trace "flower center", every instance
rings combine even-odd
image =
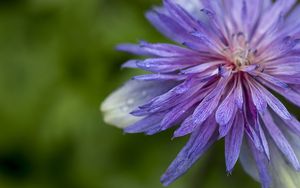
[[[229,56],[229,60],[232,66],[234,71],[242,71],[247,67],[253,64],[256,52],[255,49],[251,48],[248,41],[246,36],[241,32],[232,35],[232,40]]]
[[[253,60],[254,56],[254,54],[250,49],[242,50],[244,49],[240,49],[236,50],[233,54],[233,57],[232,57],[234,65],[238,68],[239,68],[250,65]]]

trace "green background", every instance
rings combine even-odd
[[[172,132],[165,132],[154,136],[134,135],[123,135],[121,130],[104,124],[99,109],[100,102],[110,93],[137,72],[130,70],[120,70],[120,65],[132,56],[114,50],[115,45],[121,42],[137,42],[142,39],[152,42],[166,41],[144,18],[144,12],[153,5],[161,2],[157,0],[21,0],[0,0],[0,184],[0,188],[162,188],[159,178],[187,140],[187,137],[171,141]],[[225,173],[223,142],[219,142],[183,177],[170,186],[170,188],[251,188],[260,186],[246,175],[238,163],[231,177]]]

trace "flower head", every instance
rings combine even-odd
[[[270,0],[164,0],[163,6],[147,12],[146,17],[158,30],[178,45],[161,43],[153,44],[142,41],[139,45],[129,44],[118,45],[119,50],[148,57],[141,60],[131,60],[125,63],[123,67],[138,68],[151,72],[151,74],[137,76],[111,95],[102,105],[102,109],[106,122],[122,127],[128,133],[144,133],[151,135],[176,126],[174,137],[190,135],[190,139],[161,178],[163,184],[168,185],[185,173],[213,143],[220,139],[225,139],[225,155],[227,172],[231,172],[239,158],[246,172],[261,182],[263,188],[273,187],[278,188],[293,188],[300,187],[300,165],[299,161],[300,153],[300,123],[286,108],[283,103],[273,94],[277,93],[295,105],[300,106],[300,47],[299,43],[300,31],[300,7],[295,7],[296,0],[278,0],[274,3]]]

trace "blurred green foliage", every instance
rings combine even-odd
[[[136,42],[143,39],[153,42],[166,40],[154,29],[150,25],[143,16],[145,10],[149,9],[152,5],[160,3],[158,0],[15,0],[0,0],[0,162],[0,188],[143,188],[160,188],[159,178],[184,144],[187,138],[171,141],[171,132],[162,133],[155,136],[149,137],[142,135],[123,135],[121,130],[104,124],[99,111],[99,105],[104,98],[135,72],[120,70],[119,65],[131,56],[115,51],[114,46],[121,42]],[[204,156],[188,174],[169,187],[174,188],[241,188],[251,188],[260,186],[245,174],[239,165],[230,177],[226,176],[223,153],[223,143],[219,143]]]

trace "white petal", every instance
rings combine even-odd
[[[130,114],[130,112],[137,108],[139,106],[145,103],[151,99],[167,91],[174,85],[169,82],[154,82],[146,81],[148,82],[134,80],[130,80],[123,86],[111,94],[101,105],[100,109],[104,115],[104,120],[106,123],[114,125],[120,128],[124,128],[136,122],[141,119]]]

